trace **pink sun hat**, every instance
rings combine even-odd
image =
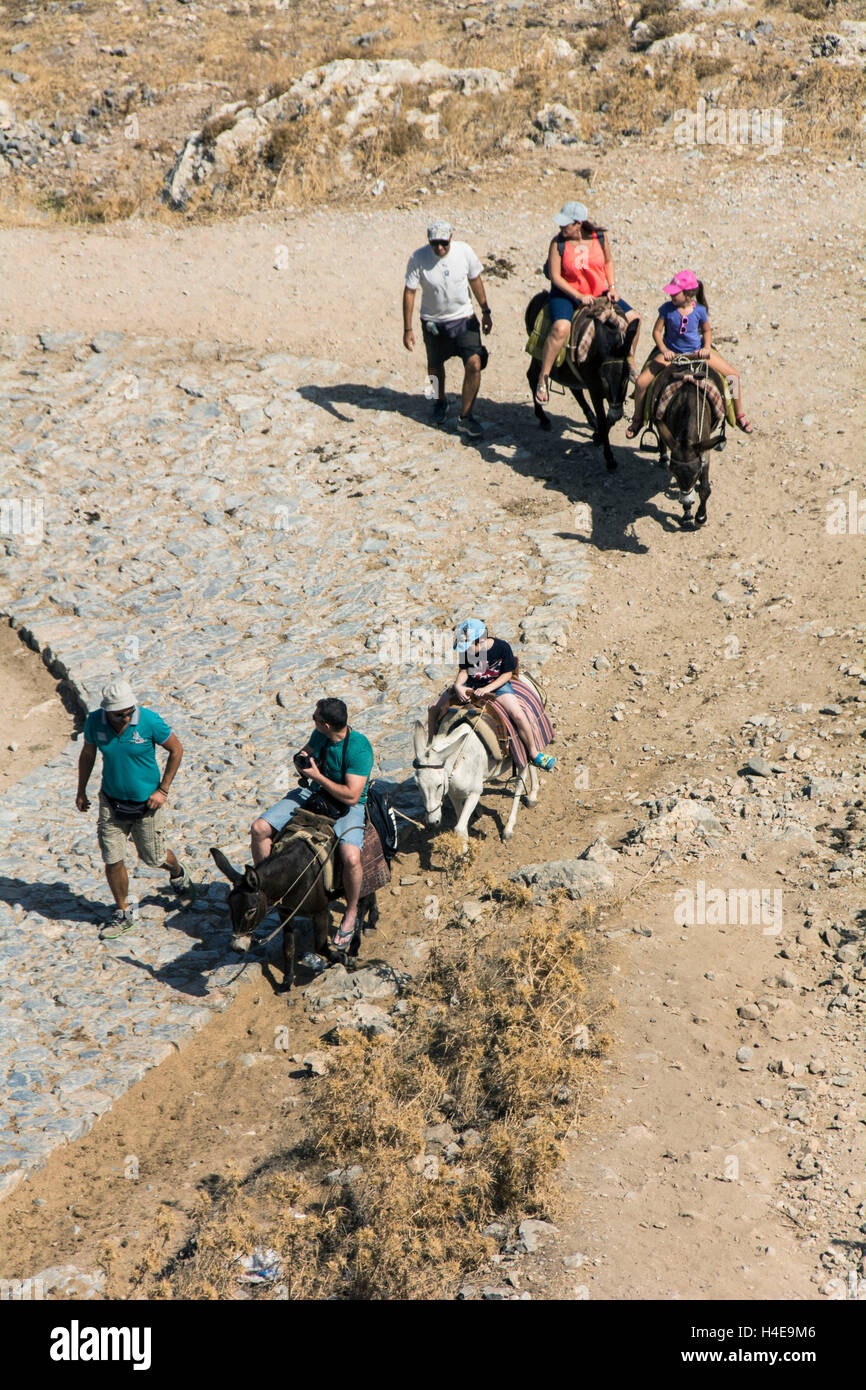
[[[696,290],[699,284],[698,277],[690,270],[683,270],[674,275],[670,283],[663,288],[662,292],[667,295]]]

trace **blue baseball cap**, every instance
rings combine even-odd
[[[464,654],[469,646],[483,638],[487,632],[486,626],[480,619],[470,618],[461,622],[456,629],[454,647],[459,656]]]
[[[588,218],[588,211],[585,205],[577,201],[565,202],[560,212],[555,215],[554,220],[559,226],[563,227],[575,222],[585,222]]]

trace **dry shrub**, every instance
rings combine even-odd
[[[204,149],[212,148],[215,144],[218,136],[231,128],[235,125],[237,118],[236,114],[230,113],[224,113],[220,115],[214,115],[204,122],[201,131],[201,144]]]
[[[584,48],[587,55],[594,55],[627,41],[627,32],[622,21],[612,19],[606,23],[587,31],[584,35]]]
[[[562,1140],[574,1124],[606,1039],[598,1035],[589,1046],[581,1031],[593,1020],[582,1006],[584,938],[576,928],[574,903],[515,922],[516,938],[510,945],[499,931],[477,939],[452,932],[434,946],[426,973],[409,994],[401,1032],[394,1040],[355,1040],[339,1045],[330,1074],[312,1084],[309,1137],[303,1152],[276,1152],[260,1172],[201,1196],[194,1237],[171,1259],[149,1257],[139,1279],[144,1296],[227,1297],[237,1288],[238,1256],[258,1246],[275,1249],[283,1259],[283,1282],[292,1298],[433,1299],[452,1297],[461,1280],[484,1266],[495,1247],[482,1230],[494,1216],[511,1222],[543,1209],[548,1181],[562,1157]],[[425,1127],[447,1121],[465,1141],[455,1163],[425,1157]],[[338,1171],[328,1184],[289,1170],[300,1162]]]

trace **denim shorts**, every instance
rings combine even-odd
[[[556,291],[551,291],[549,298],[551,321],[562,320],[571,321],[577,306],[574,301],[567,296]],[[623,315],[632,311],[632,307],[625,299],[620,298],[613,302]]]
[[[500,686],[493,693],[493,698],[497,698],[500,694],[516,694],[510,681]]]
[[[315,792],[313,788],[297,788],[262,814],[262,818],[277,832],[283,829],[295,812],[303,806]],[[347,807],[346,813],[334,822],[334,830],[342,845],[351,845],[360,849],[363,845],[366,808],[362,803],[351,807]]]

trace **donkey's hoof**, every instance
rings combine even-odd
[[[699,511],[694,518],[694,523],[695,527],[701,527],[705,525],[707,521],[707,517],[706,513],[702,514]]]
[[[541,416],[539,419],[539,427],[544,432],[550,432],[552,428],[551,420],[545,416]]]
[[[612,472],[616,470],[618,466],[617,461],[614,456],[610,458],[605,460],[606,467],[608,472]]]

